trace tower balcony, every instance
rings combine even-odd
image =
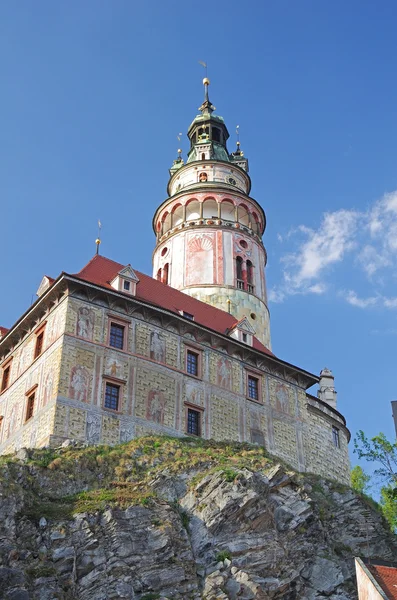
[[[179,222],[174,226],[169,226],[168,229],[164,227],[157,232],[157,245],[163,242],[173,235],[179,233],[184,229],[197,228],[218,227],[239,230],[252,237],[263,245],[260,228],[260,225],[256,223],[247,225],[232,220],[224,219],[219,219],[217,216],[212,218],[200,218],[192,220],[187,220]]]

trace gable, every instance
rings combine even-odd
[[[118,275],[122,277],[130,279],[134,281],[139,282],[139,278],[138,277],[130,265],[127,265],[126,267],[119,271]]]

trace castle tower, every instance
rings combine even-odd
[[[167,189],[168,197],[158,208],[152,221],[157,240],[153,258],[153,276],[191,296],[230,313],[239,320],[247,318],[256,336],[267,348],[271,345],[265,274],[267,256],[262,240],[266,224],[265,212],[257,201],[250,197],[251,180],[248,174],[248,163],[237,141],[237,150],[229,155],[226,144],[229,134],[222,117],[214,114],[215,108],[210,101],[208,93],[209,81],[206,77],[203,81],[205,92],[204,101],[188,130],[190,148],[185,165],[180,151],[170,170],[170,178]]]

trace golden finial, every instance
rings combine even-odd
[[[101,224],[100,220],[98,218],[98,235],[95,241],[96,245],[96,253],[98,256],[99,252],[99,247],[101,243],[100,234],[102,225]]]
[[[210,81],[208,77],[205,77],[203,80],[203,85],[210,85]]]

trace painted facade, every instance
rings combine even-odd
[[[237,440],[260,444],[299,471],[308,471],[349,483],[348,432],[343,416],[337,411],[332,372],[324,370],[319,377],[275,357],[270,350],[270,329],[265,280],[266,251],[261,240],[265,227],[265,212],[249,195],[251,186],[247,161],[239,148],[230,156],[226,150],[227,130],[221,118],[213,116],[206,85],[206,100],[189,129],[191,145],[186,166],[180,157],[174,163],[168,188],[169,197],[158,209],[153,220],[157,243],[153,258],[154,278],[134,272],[129,265],[122,265],[97,255],[76,275],[61,274],[55,281],[45,277],[38,291],[39,298],[9,331],[0,329],[0,454],[8,454],[22,447],[58,446],[68,438],[94,443],[114,444],[151,433],[181,436],[193,433],[208,438]],[[308,394],[307,390],[319,382],[318,397]]]
[[[149,433],[165,433],[179,436],[187,434],[187,410],[192,408],[200,413],[201,435],[206,438],[239,440],[262,444],[269,452],[283,458],[298,470],[315,472],[349,483],[348,434],[343,417],[333,408],[306,393],[307,386],[316,382],[316,377],[243,345],[232,338],[226,340],[178,316],[164,315],[155,308],[144,306],[136,297],[119,304],[116,291],[97,289],[94,295],[86,283],[63,276],[48,298],[40,299],[15,336],[30,325],[31,329],[3,358],[2,369],[12,355],[10,385],[0,396],[0,413],[3,417],[0,432],[0,453],[6,454],[27,446],[59,445],[68,438],[95,443],[115,444]],[[121,389],[120,404],[117,411],[104,408],[104,398],[106,382],[115,382]],[[125,328],[125,343],[121,350],[109,345],[110,323],[122,323]],[[186,353],[190,348],[200,355],[200,370],[197,377],[186,373]],[[259,396],[256,402],[248,397],[247,378],[251,373],[259,379]],[[45,323],[43,352],[34,359],[34,348],[38,330]],[[27,403],[33,389],[36,400],[34,415],[27,419]],[[333,428],[338,428],[340,445],[335,447],[332,435]],[[43,313],[43,304],[49,308],[38,321],[36,313]],[[5,337],[3,346],[13,343]]]

